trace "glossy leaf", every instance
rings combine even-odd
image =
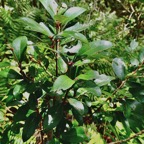
[[[23,60],[25,51],[26,51],[27,43],[27,38],[28,37],[23,36],[16,38],[12,43],[13,51],[16,58],[20,63],[22,60]]]
[[[74,127],[76,128],[72,128],[68,131],[62,134],[62,139],[66,144],[66,142],[69,143],[79,143],[85,141],[87,138],[85,134],[84,129],[81,127]]]
[[[110,81],[114,79],[114,77],[108,76],[107,76],[104,74],[100,75],[93,81],[95,82],[97,86],[102,86],[110,83]]]
[[[66,73],[68,69],[67,65],[63,59],[61,58],[63,57],[58,57],[58,65],[60,72],[65,73]]]
[[[64,31],[60,33],[60,36],[67,37],[65,38],[69,37],[74,38],[81,41],[81,42],[88,43],[88,41],[86,37],[82,34],[77,32],[71,31]]]
[[[62,107],[59,103],[58,105],[56,105],[50,108],[48,112],[49,113],[46,113],[44,117],[43,124],[44,131],[48,131],[53,129],[53,128],[57,126],[61,119],[63,115],[62,112]]]
[[[123,62],[121,58],[115,58],[114,60],[113,58],[112,66],[115,73],[118,78],[122,80],[125,78],[126,74],[126,66],[124,62]]]
[[[63,51],[65,53],[69,53],[73,54],[78,53],[78,51],[81,49],[82,45],[82,44],[79,40],[77,44],[77,45],[74,46],[70,48],[65,48],[64,46]]]
[[[68,9],[64,14],[64,16],[68,17],[67,21],[64,23],[67,23],[72,20],[79,16],[80,15],[84,12],[86,11],[86,9],[79,7],[72,7]]]
[[[58,5],[55,0],[40,0],[41,3],[51,16],[53,18],[55,17],[53,16],[57,14],[58,6]]]
[[[22,88],[22,86],[20,85],[16,85],[13,90],[13,95],[15,96],[19,94]]]
[[[34,133],[35,131],[38,127],[40,120],[40,116],[35,112],[33,113],[26,119],[25,124],[23,129],[22,138],[24,142],[28,140]]]
[[[138,42],[137,42],[134,40],[132,40],[130,44],[130,50],[133,51],[138,47]]]
[[[100,74],[96,71],[91,70],[87,71],[85,74],[81,74],[75,79],[80,80],[78,79],[87,80],[91,80],[96,79],[99,75]]]
[[[83,115],[84,113],[84,107],[82,103],[82,102],[79,101],[75,99],[71,98],[68,99],[70,105],[76,110],[80,113],[79,114]]]
[[[99,41],[95,41],[88,44],[85,44],[80,50],[78,54],[80,56],[86,56],[90,58],[97,58],[95,57],[99,54],[98,53],[108,49],[112,47],[112,43],[108,41],[104,40],[97,40]]]
[[[29,30],[41,33],[50,37],[52,37],[54,35],[50,30],[43,22],[39,23],[38,23],[32,19],[31,18],[23,17],[19,20],[22,20],[23,21],[25,25],[27,25],[26,29]]]
[[[21,75],[14,70],[12,69],[10,69],[7,76],[9,79],[22,79],[23,78],[22,75]]]
[[[92,25],[92,23],[84,24],[80,24],[79,22],[74,25],[65,29],[65,31],[71,31],[80,32],[88,28]]]
[[[62,75],[60,76],[55,80],[52,90],[55,91],[62,90],[66,90],[70,88],[75,82],[75,81],[71,79],[67,76],[66,75]]]
[[[144,50],[143,48],[140,52],[139,56],[139,60],[140,62],[144,62]]]

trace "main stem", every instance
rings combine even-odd
[[[56,78],[58,75],[58,59],[59,55],[58,52],[60,45],[60,39],[55,38],[57,39],[54,41],[56,41],[55,45],[56,43]],[[56,28],[57,36],[60,31],[60,23],[58,21],[56,24]]]

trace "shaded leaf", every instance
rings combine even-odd
[[[53,129],[53,128],[57,126],[61,119],[63,115],[62,111],[62,107],[61,104],[57,104],[59,105],[56,105],[50,108],[48,112],[48,113],[45,114],[43,124],[44,131],[48,131]]]
[[[144,86],[140,86],[138,85],[129,89],[130,92],[133,96],[134,97],[138,100],[137,101],[144,103]]]
[[[142,62],[144,61],[144,50],[143,48],[140,52],[139,57],[139,61]]]
[[[7,76],[9,79],[22,79],[23,78],[22,75],[21,75],[14,70],[12,69],[10,69]]]
[[[72,128],[68,131],[63,133],[62,135],[62,139],[63,141],[69,143],[67,142],[74,143],[79,143],[84,141],[88,139],[87,138],[85,134],[84,129],[81,127],[74,127],[76,128]]]
[[[26,119],[26,115],[29,109],[29,108],[28,104],[24,104],[26,105],[22,105],[15,114],[13,118],[13,119],[15,122],[22,121]]]
[[[39,115],[35,112],[31,114],[30,114],[28,118],[26,119],[25,124],[23,129],[22,138],[24,142],[28,140],[34,133],[38,126],[40,121],[40,115]]]

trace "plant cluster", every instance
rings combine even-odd
[[[3,8],[1,10],[5,25],[9,30],[15,30],[15,34],[11,31],[7,34],[13,33],[12,42],[5,33],[7,28],[0,26],[0,33],[3,37],[0,40],[0,51],[2,51],[0,59],[0,112],[0,143],[4,144],[15,143],[13,144],[28,143],[71,144],[76,144],[81,143],[85,144],[126,143],[144,143],[144,117],[143,113],[144,109],[143,102],[144,104],[144,76],[143,72],[144,56],[143,44],[134,39],[129,39],[126,43],[128,33],[122,33],[122,24],[123,20],[110,11],[104,14],[104,12],[93,14],[93,11],[98,10],[99,2],[89,14],[88,22],[84,23],[84,13],[86,13],[86,8],[79,6],[68,7],[68,4],[53,0],[39,0],[39,3],[34,3],[35,9],[38,4],[44,7],[43,13],[38,17],[39,13],[32,15],[21,10],[21,17],[17,16],[14,21],[9,12]],[[21,29],[24,33],[18,36],[17,27]],[[91,6],[95,2],[92,1],[86,4]],[[85,5],[84,1],[79,4]],[[104,0],[101,6],[104,7]]]

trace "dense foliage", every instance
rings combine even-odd
[[[19,144],[23,143],[28,144],[46,144],[44,143],[53,144],[92,144],[119,143],[126,144],[144,143],[144,103],[144,65],[143,28],[144,7],[143,0],[100,0],[72,0],[62,0],[41,0],[37,1],[21,0],[15,0],[15,3],[11,0],[1,0],[0,15],[0,97],[0,144]]]

